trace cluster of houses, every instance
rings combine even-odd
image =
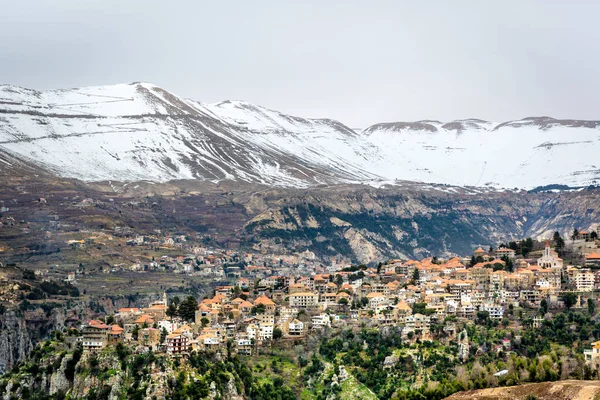
[[[566,265],[548,243],[538,259],[525,259],[516,257],[515,251],[509,248],[486,251],[479,247],[471,257],[442,260],[427,258],[420,261],[391,260],[375,268],[340,266],[335,270],[303,275],[297,273],[247,277],[233,275],[230,285],[216,287],[214,295],[199,302],[193,322],[167,316],[168,302],[166,297],[144,308],[127,308],[119,310],[110,325],[100,321],[91,321],[83,327],[80,339],[85,350],[95,350],[120,340],[133,342],[142,347],[175,355],[185,354],[194,350],[218,351],[228,349],[243,354],[252,354],[258,347],[271,345],[274,340],[302,341],[312,331],[318,331],[334,325],[347,326],[354,324],[373,326],[393,325],[402,327],[402,335],[407,338],[418,336],[427,337],[441,326],[446,337],[451,338],[457,335],[454,321],[459,318],[472,320],[483,310],[491,320],[504,320],[508,307],[539,307],[543,298],[551,305],[560,306],[563,292],[570,291],[580,294],[600,288],[600,272],[594,269],[597,253],[590,251],[586,257],[586,265],[578,267]],[[205,261],[216,264],[218,258],[207,255]],[[253,270],[246,267],[244,274],[254,274]]]
[[[153,246],[163,243],[160,247],[164,249],[175,250],[182,250],[179,255],[166,254],[156,258],[146,259],[140,256],[134,263],[114,265],[103,270],[107,273],[125,271],[147,272],[152,271],[169,272],[200,276],[217,280],[245,276],[252,279],[268,277],[274,273],[285,274],[297,273],[308,274],[316,272],[322,267],[322,263],[313,252],[307,251],[286,255],[251,253],[241,253],[232,250],[212,249],[187,243],[184,236],[162,238],[160,242],[156,242],[157,238],[153,237],[148,243],[148,236],[137,236],[126,243],[131,246]],[[337,258],[332,258],[332,269],[341,263]],[[175,247],[171,244],[174,240]],[[82,244],[86,240],[81,240]]]
[[[91,320],[81,328],[81,335],[79,339],[85,351],[95,351],[119,342],[134,343],[148,350],[160,351],[173,355],[186,354],[193,350],[217,351],[226,349],[227,343],[233,343],[235,352],[250,355],[255,348],[273,340],[279,326],[284,327],[285,338],[302,339],[306,336],[306,324],[296,318],[289,318],[292,314],[280,308],[270,299],[264,295],[258,297],[252,302],[238,298],[233,299],[222,293],[232,293],[231,287],[220,287],[217,294],[213,298],[203,300],[198,306],[194,322],[186,322],[177,317],[171,318],[167,316],[167,303],[166,296],[160,301],[154,302],[146,308],[121,308],[113,318],[113,323],[108,324],[98,320]],[[329,324],[329,315],[323,315],[316,324],[324,327]]]

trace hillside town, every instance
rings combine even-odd
[[[198,301],[192,295],[186,299],[170,298],[164,293],[161,299],[141,308],[120,308],[116,314],[90,321],[82,327],[79,339],[85,351],[95,351],[115,342],[122,342],[137,346],[138,350],[160,352],[175,356],[183,356],[193,351],[227,352],[250,355],[277,342],[299,343],[309,336],[330,328],[359,326],[378,327],[391,326],[400,327],[403,340],[423,340],[441,336],[447,341],[460,338],[459,357],[467,357],[469,341],[456,327],[477,319],[514,327],[524,324],[540,325],[546,316],[538,309],[585,307],[592,293],[600,289],[600,252],[597,232],[580,231],[567,241],[557,238],[558,244],[547,241],[540,251],[526,253],[527,241],[486,249],[479,247],[470,256],[445,259],[433,257],[418,260],[390,260],[375,267],[335,264],[323,268],[309,251],[268,266],[260,256],[249,254],[239,255],[207,251],[177,259],[184,268],[179,272],[226,278],[231,284],[215,286],[212,295]],[[580,265],[568,265],[555,250],[556,246],[581,252],[584,262]],[[596,343],[593,351],[586,351],[587,361],[600,366],[600,345]],[[244,260],[243,266],[227,266],[227,260]],[[134,268],[142,274],[148,266]],[[161,263],[157,262],[149,268],[160,268]],[[258,260],[263,261],[263,265],[249,264]]]

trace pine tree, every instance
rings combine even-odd
[[[412,279],[414,282],[414,284],[416,284],[418,283],[420,278],[420,274],[418,268],[415,267],[413,271],[413,274]]]
[[[559,232],[555,232],[553,237],[553,241],[555,246],[556,251],[561,255],[563,248],[564,250],[565,244],[565,243]]]
[[[596,305],[594,300],[590,298],[588,298],[587,301],[588,313],[589,311],[590,316],[593,316],[595,312]]]
[[[471,258],[470,265],[470,267],[473,267],[477,262],[475,257],[474,254]]]
[[[548,304],[546,299],[542,299],[540,303],[540,312],[543,316],[544,315],[548,312]]]
[[[573,231],[572,236],[571,235],[572,240],[574,240],[578,239],[579,235],[579,232],[577,228],[576,227]]]
[[[187,321],[194,321],[196,311],[198,304],[196,300],[193,296],[188,296],[185,300],[180,303],[178,310],[178,315],[182,318]]]

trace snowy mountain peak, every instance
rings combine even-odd
[[[358,132],[335,120],[301,118],[243,101],[223,101],[212,105],[180,97],[149,82],[105,86],[39,91],[8,85],[0,85],[0,152],[16,159],[22,159],[56,174],[85,180],[164,181],[173,179],[234,180],[280,186],[305,187],[322,184],[363,183],[379,185],[383,182],[416,181],[457,185],[530,188],[551,184],[588,185],[600,181],[600,163],[597,156],[600,145],[600,121],[562,120],[546,117],[532,117],[501,123],[494,123],[472,118],[446,122],[431,120],[379,123]]]

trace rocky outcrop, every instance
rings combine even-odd
[[[73,300],[63,304],[59,304],[47,311],[42,308],[32,308],[24,311],[15,306],[5,311],[0,317],[0,374],[5,372],[21,360],[26,358],[37,344],[48,337],[53,330],[61,330],[68,326],[75,326],[90,317],[91,310],[86,301],[78,300]],[[107,313],[112,313],[121,307],[136,306],[146,304],[157,299],[153,297],[147,297],[141,296],[133,304],[130,299],[123,297],[114,298],[106,297],[97,299],[97,303],[101,305]],[[61,376],[52,375],[49,382],[59,388],[64,387]]]
[[[59,368],[51,374],[49,381],[49,386],[48,391],[50,395],[54,395],[58,393],[66,393],[70,386],[70,383],[67,377],[65,372],[67,368],[68,363],[73,359],[72,355],[68,355],[62,359],[61,363]]]
[[[78,364],[85,373],[76,373],[70,392],[72,398],[85,398],[91,390],[98,392],[104,392],[109,400],[118,400],[122,396],[123,374],[121,370],[119,361],[114,353],[102,353],[95,355],[87,352],[81,359]],[[110,371],[110,373],[105,373],[108,377],[102,380],[99,371]],[[92,358],[96,364],[93,369],[89,369]]]
[[[33,334],[28,328],[26,322],[22,316],[18,316],[16,312],[12,310],[7,310],[0,318],[0,373],[3,373],[14,364],[28,355],[33,347]]]

